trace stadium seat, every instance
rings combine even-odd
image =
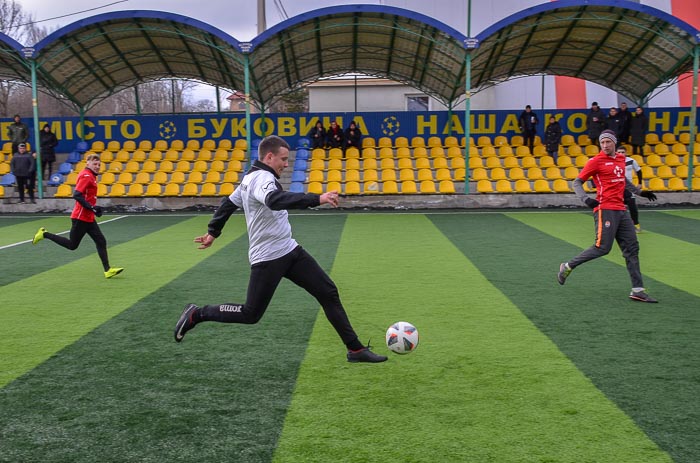
[[[64,184],[59,185],[56,192],[54,196],[60,198],[67,198],[72,197],[72,193],[73,193],[71,186],[64,183]]]
[[[423,138],[419,136],[413,136],[411,140],[411,145],[414,149],[419,147],[424,148],[426,145],[424,138]]]
[[[456,192],[454,184],[452,180],[443,180],[439,182],[439,192],[442,194],[455,194]]]
[[[435,147],[439,147],[442,148],[443,146],[442,139],[441,141],[440,137],[434,136],[430,136],[428,139],[427,146],[431,148]]]
[[[360,157],[360,153],[357,147],[351,147],[346,149],[345,156],[346,159],[357,159]]]
[[[399,193],[398,186],[397,182],[394,180],[390,180],[388,181],[384,181],[382,184],[382,193],[385,194],[397,194]]]
[[[656,175],[660,178],[665,179],[669,179],[675,176],[674,175],[672,168],[666,165],[663,165],[658,167],[656,171]]]
[[[362,140],[362,148],[374,148],[376,147],[376,143],[374,138],[373,137],[365,136]]]
[[[561,138],[560,142],[562,146],[567,147],[568,147],[575,144],[575,139],[572,135],[566,134],[561,136]]]
[[[110,187],[109,192],[107,196],[112,197],[121,197],[126,195],[126,187],[124,184],[116,183]],[[59,189],[61,188],[60,186]]]
[[[439,182],[441,181],[448,180],[452,180],[451,174],[449,169],[447,168],[440,168],[435,171],[435,180]]]
[[[387,137],[379,137],[377,145],[380,149],[384,147],[392,148],[393,144],[391,138]]]
[[[534,192],[541,193],[551,193],[553,189],[551,189],[548,181],[541,179],[539,180],[535,180],[533,187]]]
[[[570,156],[559,156],[556,162],[557,166],[564,168],[568,167],[573,166],[573,163]]]
[[[592,144],[592,142],[590,138],[587,134],[582,134],[577,137],[577,144],[580,146],[587,146]]]
[[[509,156],[502,159],[502,166],[507,169],[520,168],[520,163],[517,157],[513,156]]]
[[[59,173],[56,173],[52,174],[47,183],[48,186],[57,186],[64,182],[64,176]]]
[[[553,180],[560,179],[562,178],[561,171],[559,167],[553,167],[555,166],[546,168],[545,173],[545,178],[549,180]]]
[[[395,181],[397,180],[396,171],[392,168],[388,168],[390,169],[382,169],[380,178],[382,182]]]
[[[649,179],[648,188],[653,191],[665,191],[668,189],[667,188],[663,179],[656,177],[654,177]]]
[[[555,179],[552,184],[552,188],[555,193],[567,193],[572,191],[567,181],[563,179]]]
[[[682,191],[687,190],[687,186],[683,180],[681,178],[673,177],[668,180],[668,190],[673,191]]]
[[[418,192],[416,182],[412,180],[406,180],[401,182],[401,193],[404,194],[415,194]]]
[[[508,178],[504,169],[502,168],[493,168],[495,169],[491,169],[490,176],[492,180],[507,180]]]
[[[334,169],[335,170],[330,170],[327,172],[326,179],[327,182],[341,182],[342,180],[342,174],[340,170],[336,170]]]
[[[429,194],[437,192],[435,187],[435,183],[431,180],[422,180],[420,184],[420,192],[421,194],[425,193]]]
[[[509,169],[508,174],[508,178],[513,181],[521,180],[526,178],[523,169],[519,167]]]
[[[542,168],[536,167],[532,167],[527,170],[527,179],[532,180],[536,180],[543,179],[545,178],[541,169]]]
[[[133,180],[132,184],[146,184],[150,183],[150,174],[145,172],[138,172],[135,176]]]
[[[383,169],[394,169],[396,166],[393,158],[384,158],[380,160],[379,168]]]
[[[442,157],[438,157],[433,159],[432,166],[433,164],[433,169],[439,169],[448,168],[448,164],[446,158]]]
[[[498,155],[501,157],[505,157],[514,156],[515,152],[514,154],[512,147],[509,145],[503,145],[498,147]]]
[[[477,146],[482,147],[490,147],[492,146],[492,142],[490,137],[486,136],[479,136],[477,139]]]
[[[459,148],[459,142],[456,136],[446,136],[444,140],[444,146],[448,148],[455,147],[455,148]]]
[[[532,189],[529,181],[525,180],[519,180],[515,181],[515,192],[520,193],[531,193]]]
[[[182,186],[181,195],[184,196],[197,196],[199,193],[199,185],[195,183],[188,183],[190,182],[186,183]]]
[[[345,189],[345,194],[348,195],[353,195],[360,194],[361,191],[359,182],[355,181],[348,181],[350,182],[346,182]]]
[[[491,168],[489,169],[500,167],[502,167],[502,160],[496,157],[487,157],[486,160],[485,164],[486,168]]]
[[[688,177],[688,166],[686,165],[680,165],[676,167],[675,173],[676,177],[678,177],[684,179]]]
[[[400,136],[395,139],[394,144],[396,148],[407,148],[409,147],[409,143],[407,137]]]
[[[469,168],[472,169],[479,168],[483,168],[484,166],[483,161],[481,158],[477,157],[470,157],[469,160]]]
[[[65,175],[70,174],[73,170],[73,166],[71,163],[65,162],[60,164],[57,172],[60,174]]]
[[[133,140],[127,140],[122,144],[121,149],[131,152],[135,151],[137,148],[136,142]]]
[[[490,181],[485,179],[483,180],[479,180],[477,183],[477,192],[482,193],[492,193],[494,192],[493,187]]]
[[[544,169],[545,168],[556,166],[555,165],[554,159],[550,156],[548,155],[537,158],[539,159],[539,167]]]
[[[417,159],[422,158],[426,158],[428,157],[428,153],[426,148],[424,147],[415,147],[413,151],[413,157]]]
[[[512,147],[516,147],[521,146],[524,144],[524,140],[522,136],[520,135],[516,135],[511,137],[511,141],[510,144]]]
[[[143,184],[138,183],[134,183],[134,184],[129,185],[127,191],[126,196],[133,197],[139,197],[144,196],[144,188]]]
[[[488,174],[486,169],[482,168],[476,168],[471,171],[472,178],[470,178],[474,181],[489,180]]]
[[[492,146],[486,146],[482,148],[481,152],[481,156],[485,158],[490,157],[492,157],[496,156],[496,151],[494,147]]]
[[[508,146],[510,148],[507,137],[500,135],[499,135],[494,138],[493,143],[494,146],[499,148],[504,146]]]
[[[511,193],[513,192],[511,184],[511,182],[507,180],[503,179],[502,180],[498,180],[497,179],[495,191],[499,193]]]
[[[152,183],[147,186],[145,193],[145,196],[149,196],[152,197],[157,196],[161,196],[162,194],[162,185],[157,183]]]

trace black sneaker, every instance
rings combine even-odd
[[[174,333],[175,341],[180,342],[184,337],[185,333],[193,328],[196,324],[193,318],[195,312],[199,307],[194,304],[187,304],[184,309],[176,325]]]
[[[658,300],[655,299],[651,297],[643,291],[632,291],[629,296],[630,299],[637,301],[651,303],[658,303]]]
[[[347,356],[348,362],[356,363],[361,362],[376,363],[383,362],[387,360],[386,356],[377,355],[371,351],[369,345],[357,351],[348,351]]]
[[[557,277],[558,281],[560,285],[564,285],[566,280],[566,279],[572,271],[567,262],[560,264],[559,271]]]

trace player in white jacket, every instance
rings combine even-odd
[[[340,300],[336,285],[310,254],[303,249],[292,237],[287,209],[301,209],[326,204],[336,207],[338,203],[338,193],[334,191],[318,194],[293,193],[284,191],[279,181],[280,175],[288,165],[289,145],[280,137],[268,136],[258,146],[258,158],[243,178],[239,186],[230,196],[223,199],[209,223],[207,233],[194,239],[201,250],[210,247],[221,232],[225,224],[234,211],[242,207],[245,214],[249,239],[249,256],[251,272],[246,302],[198,306],[194,304],[186,305],[175,327],[175,341],[180,342],[186,333],[198,323],[205,321],[252,324],[257,323],[263,315],[281,279],[285,277],[314,296],[322,306],[325,314],[347,348],[347,359],[351,362],[381,362],[387,360],[386,356],[377,355],[361,343],[351,325]]]

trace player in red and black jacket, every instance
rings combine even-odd
[[[69,250],[76,250],[87,233],[95,243],[97,251],[103,266],[105,278],[110,278],[122,272],[124,268],[112,268],[109,264],[107,249],[107,241],[94,218],[102,216],[102,208],[96,205],[97,199],[97,175],[100,169],[101,161],[99,156],[91,153],[87,158],[86,167],[79,173],[73,195],[76,202],[71,215],[72,225],[68,239],[48,232],[42,226],[35,235],[33,241],[33,245],[45,238],[52,241]]]
[[[625,154],[617,152],[615,148],[617,141],[616,134],[610,130],[604,130],[599,137],[601,152],[588,161],[573,183],[575,193],[587,206],[593,209],[595,222],[596,235],[594,245],[567,262],[560,264],[558,275],[558,281],[562,286],[573,269],[586,262],[608,254],[616,240],[621,250],[633,285],[629,298],[636,301],[654,303],[659,302],[645,292],[638,256],[639,245],[634,224],[624,202],[625,189],[652,201],[656,200],[656,195],[650,191],[643,191],[628,180],[625,174]],[[590,198],[583,188],[583,184],[590,179],[594,181],[597,191],[597,199]]]

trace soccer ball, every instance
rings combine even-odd
[[[399,354],[407,354],[415,350],[419,342],[419,335],[417,329],[410,323],[402,321],[398,321],[389,327],[386,333],[386,343],[388,348],[393,352]]]

